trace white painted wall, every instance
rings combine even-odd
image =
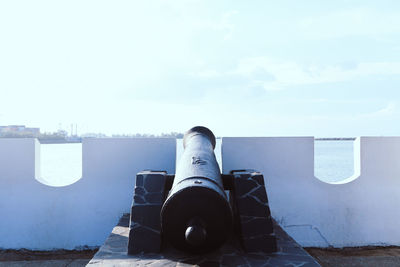
[[[314,177],[314,139],[310,136],[309,137],[223,138],[222,149],[223,172],[235,169],[256,169],[264,174],[273,217],[302,245],[324,247],[329,246],[400,245],[400,137],[361,137],[355,143],[355,165],[356,175],[343,184],[327,184]],[[122,213],[129,212],[136,173],[144,169],[167,170],[170,174],[175,172],[176,145],[174,139],[85,139],[82,146],[83,160],[83,177],[75,183],[64,187],[52,187],[39,182],[40,151],[38,142],[33,139],[0,139],[0,248],[54,249],[59,248],[71,249],[81,246],[98,246],[102,244]]]
[[[83,159],[82,170],[82,178],[72,185],[61,187],[51,187],[40,182],[39,171],[40,162],[39,143],[34,139],[0,139],[0,248],[19,248],[38,249],[42,250],[60,248],[71,249],[81,246],[98,246],[102,244],[123,213],[129,212],[133,196],[134,180],[136,173],[144,169],[166,170],[170,173],[175,173],[176,144],[175,139],[159,138],[118,139],[110,138],[108,139],[84,139],[82,146]]]
[[[361,137],[355,143],[355,176],[348,179],[347,183],[337,184],[331,184],[325,183],[314,177],[314,137],[272,137],[270,138],[223,138],[222,149],[223,172],[227,173],[231,170],[243,168],[259,170],[264,174],[272,215],[294,239],[304,246],[331,247],[378,245],[400,245],[400,137]]]

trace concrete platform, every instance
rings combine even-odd
[[[105,242],[87,266],[165,266],[300,266],[304,267],[313,266],[320,266],[314,258],[312,257],[289,236],[282,229],[279,225],[274,222],[274,230],[277,238],[278,248],[278,252],[269,254],[259,253],[244,253],[240,248],[236,240],[231,240],[217,251],[202,255],[193,255],[180,252],[167,245],[163,248],[162,253],[156,254],[141,254],[132,256],[127,254],[127,249],[129,230],[129,214],[125,214],[121,218],[119,222]]]
[[[79,267],[86,266],[89,261],[88,259],[65,259],[61,260],[43,260],[21,261],[8,261],[0,262],[0,267]]]

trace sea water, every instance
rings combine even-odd
[[[354,141],[314,141],[314,175],[321,180],[327,182],[335,182],[343,180],[350,177],[354,174]]]
[[[55,186],[62,186],[74,183],[82,177],[82,148],[81,144],[44,144],[40,146],[41,148],[41,154],[40,165],[41,179],[46,181],[46,183]],[[354,171],[353,164],[353,141],[315,141],[315,171],[315,176],[319,179],[326,182],[334,182],[342,180],[352,176]],[[216,157],[221,167],[221,139],[217,139],[217,143],[215,151]],[[177,162],[183,150],[182,140],[177,139]]]

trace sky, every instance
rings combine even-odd
[[[400,135],[400,1],[339,1],[279,1],[255,0],[249,1],[219,0],[79,1],[14,1],[0,0],[0,125],[19,124],[40,128],[44,131],[69,130],[72,123],[78,125],[78,133],[99,132],[111,134],[183,132],[196,125],[208,126],[218,136],[306,136],[329,137]]]

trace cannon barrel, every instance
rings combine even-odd
[[[214,134],[208,128],[199,126],[191,129],[185,134],[183,142],[184,151],[178,164],[172,187],[163,205],[161,212],[161,226],[163,236],[176,248],[190,252],[199,253],[210,251],[222,245],[228,237],[232,228],[232,210],[223,186],[220,170],[214,152],[216,142]]]

